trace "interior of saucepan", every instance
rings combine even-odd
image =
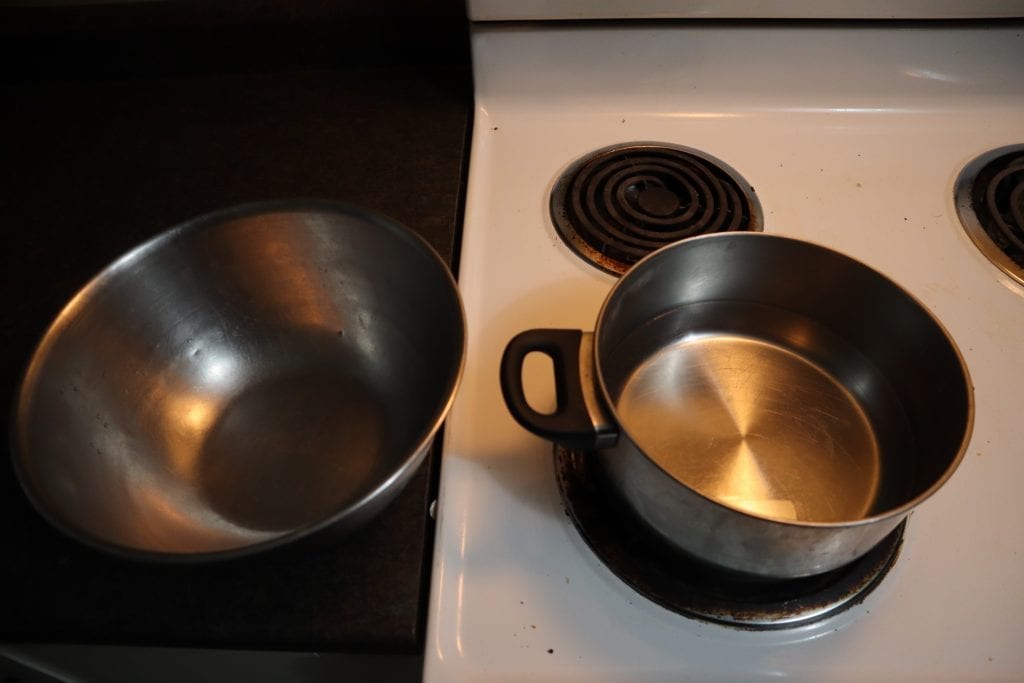
[[[437,425],[451,398],[461,365],[463,325],[460,304],[445,266],[418,240],[388,221],[353,211],[297,210],[218,216],[179,228],[132,252],[95,279],[61,313],[37,351],[23,385],[17,416],[17,459],[22,480],[38,507],[61,526],[105,545],[151,553],[210,553],[271,541],[346,513],[409,463]]]
[[[941,325],[907,293],[882,275],[851,258],[806,242],[764,234],[732,233],[692,239],[665,249],[635,267],[617,284],[598,321],[596,345],[598,375],[621,430],[664,470],[685,485],[722,504],[767,518],[812,523],[843,523],[892,512],[937,488],[959,462],[972,419],[971,387],[960,355]]]

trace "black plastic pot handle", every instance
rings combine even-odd
[[[503,395],[510,413],[523,427],[537,435],[571,449],[592,450],[601,447],[607,440],[608,434],[601,431],[588,411],[584,397],[580,374],[580,347],[583,334],[580,330],[560,329],[533,329],[518,334],[507,344],[501,360],[500,378]],[[522,380],[522,368],[526,356],[533,352],[540,352],[550,357],[553,363],[556,395],[556,410],[549,414],[537,412],[527,402]]]

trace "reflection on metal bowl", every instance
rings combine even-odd
[[[86,285],[61,312],[41,341],[24,376],[15,414],[15,462],[23,486],[39,510],[61,530],[106,550],[141,558],[209,559],[236,556],[279,545],[327,527],[345,531],[367,521],[394,497],[420,464],[453,399],[464,360],[464,320],[456,285],[446,266],[424,241],[385,217],[331,202],[295,201],[248,205],[204,216],[168,231],[122,257]]]

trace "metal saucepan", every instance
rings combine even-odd
[[[843,565],[866,553],[951,476],[967,447],[973,422],[973,390],[963,359],[947,331],[919,302],[893,282],[852,258],[804,241],[766,234],[733,232],[689,239],[662,249],[633,267],[609,292],[592,334],[573,330],[530,330],[508,343],[501,366],[502,387],[510,412],[530,431],[571,448],[592,450],[618,491],[643,520],[678,548],[718,566],[775,579],[817,574]],[[521,368],[526,355],[537,350],[554,358],[557,408],[551,415],[537,412],[525,401]]]
[[[376,514],[399,492],[421,462],[452,401],[464,362],[464,318],[455,282],[445,264],[423,239],[382,216],[336,203],[297,201],[256,204],[207,215],[165,232],[122,257],[85,285],[53,322],[31,359],[18,396],[14,427],[15,465],[25,491],[46,518],[73,536],[107,550],[142,558],[205,559],[238,556],[285,543],[321,529],[349,530]]]

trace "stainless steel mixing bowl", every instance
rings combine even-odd
[[[104,549],[139,557],[207,559],[235,556],[279,545],[324,528],[349,530],[377,513],[400,491],[424,457],[453,399],[464,360],[464,319],[456,285],[445,264],[422,239],[384,217],[339,204],[306,201],[249,205],[201,217],[164,233],[122,257],[85,286],[52,323],[31,360],[18,396],[13,434],[16,470],[29,497],[48,520],[73,536]]]

